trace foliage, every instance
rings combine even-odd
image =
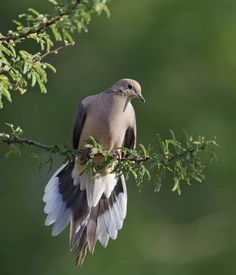
[[[47,56],[56,54],[65,47],[74,45],[74,35],[83,31],[87,32],[87,27],[94,13],[100,15],[104,10],[109,17],[109,11],[106,5],[108,0],[48,0],[53,7],[53,11],[51,15],[41,13],[31,8],[26,13],[19,15],[19,20],[12,20],[16,26],[16,30],[9,30],[6,35],[0,34],[0,108],[3,108],[2,99],[3,95],[11,103],[11,93],[13,90],[25,94],[30,84],[33,88],[37,83],[42,93],[47,93],[46,86],[48,69],[55,73],[56,69],[49,63],[44,61]],[[170,174],[173,179],[173,186],[172,191],[177,191],[180,195],[181,191],[180,185],[182,181],[190,184],[193,179],[200,182],[204,179],[204,170],[205,166],[202,160],[201,152],[207,153],[210,159],[215,158],[211,147],[217,145],[214,139],[207,139],[201,135],[195,139],[191,136],[185,133],[185,141],[184,145],[177,140],[173,132],[171,131],[171,138],[163,140],[157,135],[158,139],[159,149],[158,153],[149,146],[148,148],[141,144],[134,151],[126,148],[119,148],[115,154],[103,149],[92,137],[86,147],[89,152],[86,162],[86,169],[90,169],[94,176],[102,169],[109,169],[119,174],[124,174],[126,178],[133,177],[139,189],[141,189],[145,179],[152,180],[155,184],[155,191],[159,191],[165,178]],[[58,154],[64,157],[64,161],[73,161],[81,157],[83,152],[70,148],[68,145],[46,145],[30,139],[22,137],[23,132],[20,127],[15,127],[11,124],[6,125],[10,127],[11,133],[0,133],[0,140],[9,145],[9,149],[6,155],[8,157],[13,154],[21,155],[21,145],[30,145],[47,151],[50,154],[44,159],[37,156],[40,162],[39,167],[49,163],[50,168],[53,160],[52,154]],[[24,42],[32,39],[39,46],[39,51],[35,53],[19,47]]]
[[[123,173],[127,180],[131,176],[133,177],[140,191],[141,190],[145,179],[153,181],[155,191],[160,191],[162,184],[169,174],[173,180],[173,184],[172,191],[176,191],[181,195],[181,183],[184,182],[190,185],[193,180],[200,182],[205,178],[204,171],[205,166],[204,161],[204,156],[208,156],[208,162],[216,158],[214,152],[214,148],[217,144],[215,138],[211,139],[207,139],[201,135],[196,138],[185,133],[185,140],[184,144],[177,140],[173,131],[170,131],[171,138],[163,140],[157,134],[157,140],[159,147],[159,152],[157,152],[149,146],[147,147],[141,144],[137,148],[133,150],[125,148],[118,148],[116,154],[102,148],[92,136],[86,147],[89,153],[86,159],[84,172],[88,168],[94,176],[102,169],[110,169],[118,175]],[[84,151],[71,149],[68,145],[45,145],[29,139],[21,137],[23,132],[19,127],[15,127],[11,124],[7,124],[11,130],[10,134],[0,133],[0,141],[7,143],[10,147],[6,155],[7,156],[14,154],[19,155],[21,151],[19,146],[24,145],[31,145],[47,151],[47,152],[60,155],[66,160],[70,162],[80,158]],[[51,153],[45,162],[40,163],[40,166],[50,163],[50,168],[53,160]]]
[[[11,91],[17,91],[21,94],[25,94],[30,84],[33,88],[37,83],[42,93],[48,92],[46,88],[48,69],[55,73],[56,69],[49,63],[44,61],[47,56],[57,54],[59,50],[74,44],[74,35],[83,31],[87,32],[87,27],[94,13],[100,15],[104,10],[109,16],[109,11],[106,5],[107,0],[48,0],[53,7],[52,15],[44,14],[37,11],[31,8],[26,13],[19,15],[19,20],[12,20],[16,26],[16,30],[9,30],[6,35],[0,34],[0,108],[3,107],[2,97],[5,97],[10,103],[12,100]],[[33,40],[37,44],[39,48],[38,52],[34,53],[19,46],[26,40]]]
[[[200,182],[205,178],[204,171],[205,166],[203,157],[208,156],[207,163],[213,159],[217,160],[213,149],[218,145],[215,138],[211,139],[207,139],[201,135],[195,138],[185,132],[185,143],[183,144],[176,139],[174,132],[170,129],[171,137],[172,138],[163,140],[157,134],[159,148],[160,152],[156,152],[150,145],[146,148],[143,144],[139,144],[138,148],[133,150],[125,148],[119,148],[120,151],[118,155],[102,149],[100,145],[91,137],[90,143],[86,145],[90,150],[90,157],[87,163],[87,167],[91,170],[94,175],[101,169],[106,169],[112,167],[117,174],[124,174],[127,180],[131,176],[133,177],[137,186],[141,191],[145,178],[153,181],[155,191],[160,191],[162,184],[169,174],[173,180],[173,186],[172,191],[176,191],[181,195],[181,182],[186,182],[189,186],[193,180]],[[92,160],[98,155],[103,157],[103,161],[98,164]],[[205,156],[200,155],[205,152]],[[122,157],[118,158],[120,154]]]

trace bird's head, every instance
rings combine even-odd
[[[135,80],[126,78],[127,79],[121,79],[114,84],[109,90],[112,92],[125,96],[130,99],[137,98],[145,102],[145,100],[142,94],[140,84],[136,81]]]

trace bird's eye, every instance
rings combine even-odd
[[[131,89],[134,87],[130,84],[128,84],[128,88]]]

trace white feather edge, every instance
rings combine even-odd
[[[65,227],[68,223],[72,216],[72,213],[70,209],[66,209],[65,207],[65,203],[63,201],[58,189],[58,179],[57,175],[68,165],[68,161],[67,163],[63,164],[53,175],[47,184],[44,191],[43,201],[46,203],[44,210],[44,211],[47,215],[46,219],[44,224],[47,226],[51,225],[55,223],[52,230],[52,235],[55,236],[62,232]]]
[[[68,162],[67,162],[61,166],[53,175],[48,182],[46,186],[44,191],[46,192],[50,192],[50,188],[52,188],[55,183],[58,182],[58,178],[56,177],[58,173],[60,173],[68,164]]]
[[[96,234],[98,239],[104,248],[108,245],[109,238],[116,239],[117,237],[118,230],[122,229],[124,219],[125,219],[127,211],[127,191],[125,182],[123,176],[122,177],[122,184],[124,192],[115,197],[115,200],[114,200],[112,205],[109,205],[109,209],[107,210],[102,214],[98,217],[97,224]]]
[[[108,198],[109,198],[117,182],[117,179],[115,174],[108,174],[103,176],[99,175],[99,174],[94,177],[92,175],[89,171],[85,171],[82,175],[78,175],[79,171],[77,168],[74,168],[72,174],[73,179],[74,177],[74,184],[76,185],[79,176],[80,178],[80,189],[83,190],[87,189],[86,190],[88,206],[91,207],[95,207],[98,203],[100,199],[103,194]],[[79,165],[74,165],[77,166]]]

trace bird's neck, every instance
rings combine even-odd
[[[121,107],[123,112],[125,112],[126,109],[131,100],[131,98],[126,96],[125,94],[120,92],[121,93],[116,92],[118,93],[113,92],[112,95],[112,99],[114,103],[116,106],[120,106]]]

